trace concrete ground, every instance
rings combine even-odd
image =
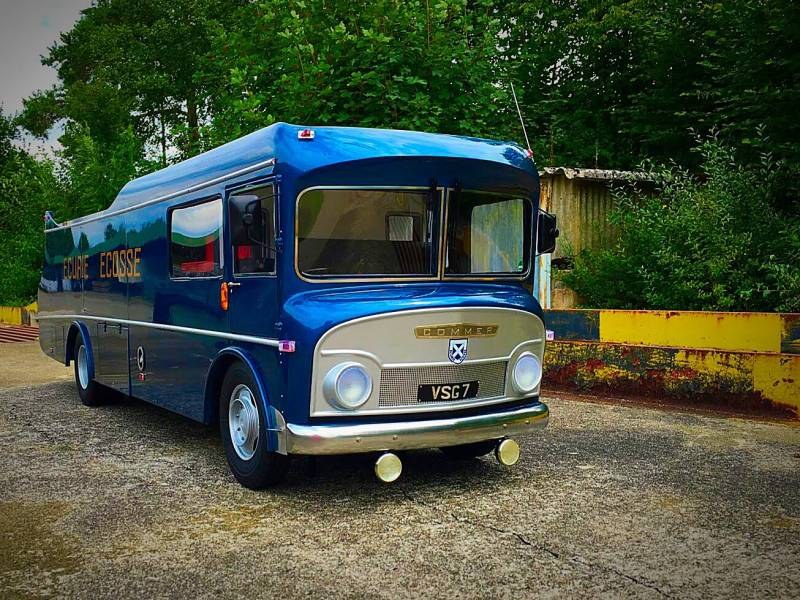
[[[296,462],[285,486],[258,494],[238,486],[228,472],[219,439],[214,431],[140,402],[120,400],[95,410],[81,406],[69,381],[0,389],[0,597],[78,596],[95,598],[186,597],[494,597],[567,596],[660,597],[800,597],[800,427],[790,423],[774,423],[551,398],[552,423],[545,432],[521,437],[522,459],[514,469],[504,469],[490,459],[451,463],[435,450],[405,455],[405,474],[389,487],[375,482],[368,457],[322,458],[314,476],[303,459]],[[19,374],[9,377],[6,354],[0,355],[1,380],[19,383]],[[52,362],[52,378],[57,381],[64,370]],[[37,382],[48,367],[36,362]]]

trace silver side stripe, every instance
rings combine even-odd
[[[78,321],[83,320],[87,320],[156,329],[181,333],[200,335],[224,339],[251,343],[273,347],[279,347],[279,340],[275,339],[252,336],[232,333],[221,331],[208,330],[172,325],[129,320],[107,317],[103,317],[83,315],[39,315],[36,320],[53,320],[57,319]]]
[[[161,202],[175,198],[179,196],[197,191],[209,186],[264,168],[275,165],[276,160],[272,157],[271,159],[260,162],[230,173],[225,174],[213,179],[204,181],[189,187],[165,195],[151,200],[110,212],[102,212],[68,221],[55,227],[45,228],[45,233],[75,226],[118,215]]]

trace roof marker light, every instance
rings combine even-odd
[[[313,140],[315,136],[315,133],[313,129],[305,129],[298,131],[298,140]]]

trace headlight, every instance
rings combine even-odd
[[[346,362],[335,366],[328,372],[323,381],[323,393],[328,403],[337,407],[350,410],[358,408],[366,402],[372,392],[372,381],[370,376],[361,364],[353,362]]]
[[[512,379],[513,386],[517,392],[524,394],[532,393],[539,384],[542,376],[542,368],[540,360],[533,354],[529,352],[524,352],[517,360],[513,368]]]

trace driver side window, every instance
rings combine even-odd
[[[233,248],[233,265],[235,274],[275,274],[275,193],[273,185],[269,185],[231,194],[229,201],[229,208],[231,237]]]

